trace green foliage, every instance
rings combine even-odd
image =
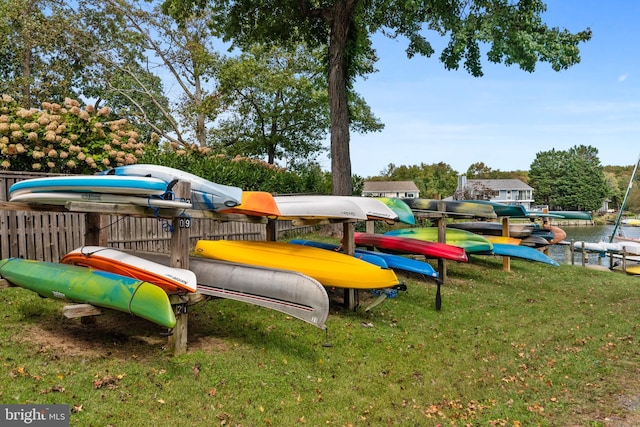
[[[450,165],[440,162],[440,163],[428,165],[424,163],[418,165],[404,166],[397,166],[393,164],[389,164],[386,170],[381,172],[381,176],[373,178],[373,180],[405,181],[413,181],[419,189],[421,198],[442,198],[453,195],[457,187],[457,179],[458,175],[456,171],[452,169]]]
[[[534,196],[537,204],[545,204],[555,210],[578,210],[593,211],[599,209],[608,195],[608,189],[603,169],[597,156],[598,152],[595,147],[582,145],[573,147],[566,151],[557,151],[553,149],[549,151],[537,153],[536,158],[531,165],[529,176],[529,185],[535,189]]]
[[[98,110],[89,105],[83,108],[79,102],[67,98],[63,105],[55,103],[43,103],[42,110],[21,108],[14,99],[4,94],[0,100],[0,167],[5,170],[20,171],[35,171],[53,173],[90,174],[114,166],[136,163],[145,148],[145,144],[139,141],[139,134],[123,119],[115,119],[107,106]]]
[[[204,148],[178,149],[177,146],[166,145],[145,151],[140,163],[158,164],[183,170],[220,184],[236,186],[248,191],[263,191],[282,194],[293,193],[315,193],[326,194],[326,174],[316,165],[311,165],[296,171],[290,171],[265,162],[261,160],[238,156],[232,158],[228,156],[219,154],[212,154],[210,149]]]

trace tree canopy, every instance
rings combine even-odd
[[[565,151],[552,150],[537,153],[536,158],[531,165],[529,175],[529,183],[535,190],[534,196],[537,204],[545,204],[554,210],[578,210],[593,211],[601,208],[603,203],[609,192],[603,168],[598,157],[598,151],[595,147],[580,145]]]
[[[314,2],[301,0],[165,0],[163,10],[178,19],[183,19],[195,9],[212,8],[217,19],[214,24],[219,34],[239,46],[260,42],[287,43],[304,41],[308,46],[326,46],[326,63],[331,124],[331,163],[334,194],[351,194],[351,172],[348,94],[356,77],[372,72],[376,56],[371,44],[371,35],[380,32],[392,38],[402,37],[407,40],[406,52],[409,57],[419,54],[429,57],[436,53],[424,30],[431,30],[430,34],[449,37],[448,44],[438,57],[447,69],[458,69],[461,65],[473,76],[482,76],[481,58],[484,51],[489,62],[517,65],[525,71],[533,72],[538,62],[548,62],[556,72],[580,62],[578,45],[592,37],[589,28],[574,34],[565,29],[551,28],[542,22],[541,15],[547,8],[543,0],[436,0],[427,2],[398,0],[359,1],[355,0],[325,0]]]

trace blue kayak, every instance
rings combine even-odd
[[[494,243],[492,253],[494,255],[506,256],[544,263],[554,266],[559,266],[559,264],[554,260],[546,255],[542,252],[531,247],[519,245],[499,244]]]

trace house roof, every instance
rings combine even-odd
[[[471,179],[467,180],[466,187],[472,188],[476,186],[480,186],[488,188],[495,190],[534,190],[530,186],[518,179]]]
[[[418,191],[418,187],[416,185],[413,181],[365,181],[363,187],[363,192],[386,192],[395,191],[399,192]]]

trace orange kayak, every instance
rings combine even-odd
[[[256,191],[243,191],[240,205],[230,208],[219,209],[217,212],[225,214],[241,214],[253,216],[280,216],[280,212],[274,198],[271,193]]]

